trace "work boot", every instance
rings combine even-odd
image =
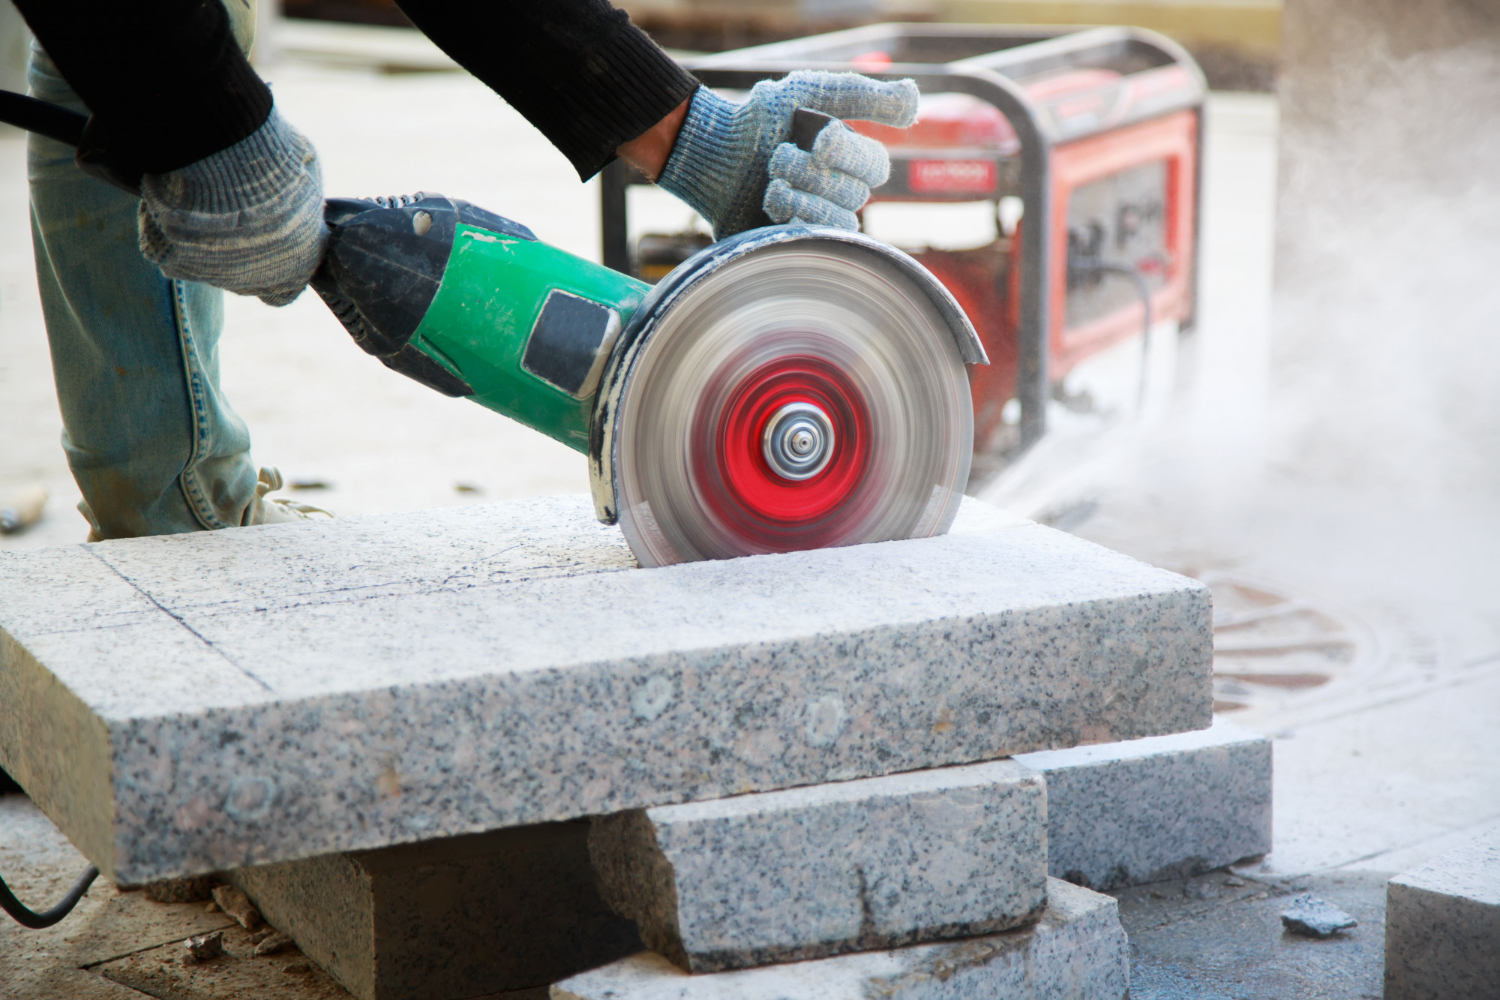
[[[286,498],[267,498],[268,494],[283,488],[283,477],[276,467],[263,467],[259,471],[256,495],[246,509],[242,521],[242,526],[285,523],[318,519],[314,515],[329,518],[334,516],[330,511],[313,505],[299,502]]]

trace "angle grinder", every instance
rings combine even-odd
[[[394,198],[328,200],[329,248],[312,284],[360,347],[388,366],[446,395],[467,397],[586,454],[598,519],[619,524],[642,566],[936,535],[948,531],[967,485],[974,430],[966,363],[987,363],[974,327],[942,284],[912,258],[863,234],[825,227],[790,224],[751,230],[704,248],[653,286],[540,242],[527,227],[458,199],[421,193]],[[807,151],[828,117],[799,109],[793,121],[793,140]],[[37,126],[6,115],[0,116],[59,138],[81,133],[81,124]]]

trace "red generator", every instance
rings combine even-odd
[[[1046,404],[1055,385],[1080,362],[1166,319],[1190,329],[1194,316],[1204,77],[1189,55],[1172,41],[1150,31],[1119,27],[1077,29],[919,24],[881,24],[695,58],[684,64],[707,86],[741,90],[799,69],[855,71],[886,79],[915,78],[923,96],[916,125],[903,131],[861,121],[852,127],[885,143],[892,157],[891,179],[873,193],[872,202],[989,202],[996,215],[998,237],[986,245],[960,249],[907,248],[955,294],[981,336],[992,364],[971,368],[976,453],[1029,448],[1046,430]],[[618,161],[604,171],[601,197],[604,264],[653,280],[707,240],[645,235],[632,255],[625,211],[625,188],[645,179]],[[1004,412],[1011,399],[1019,401],[1019,415]]]

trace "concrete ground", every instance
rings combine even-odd
[[[1494,565],[1500,546],[1483,491],[1402,492],[1327,479],[1278,449],[1270,417],[1271,226],[1275,185],[1276,103],[1271,97],[1225,94],[1212,98],[1208,118],[1201,327],[1174,352],[1157,352],[1152,402],[1140,420],[1121,407],[1083,417],[1057,412],[1053,439],[979,490],[980,494],[1140,558],[1206,579],[1216,590],[1219,708],[1276,738],[1275,852],[1228,872],[1119,893],[1134,952],[1135,997],[1379,996],[1384,879],[1500,821],[1500,616]],[[258,461],[279,465],[304,498],[350,515],[586,490],[582,456],[470,404],[445,399],[388,371],[360,352],[311,294],[281,311],[231,296],[222,351],[225,389],[251,427]],[[458,194],[531,225],[541,237],[587,257],[597,257],[597,195],[529,125],[461,73],[375,73],[351,58],[312,60],[303,55],[266,66],[284,112],[319,144],[329,193],[370,194],[425,189]],[[316,971],[286,973],[297,956],[234,960],[232,973],[186,977],[161,947],[225,921],[197,904],[161,905],[99,883],[67,922],[35,933],[0,920],[0,997],[332,997],[342,992]],[[53,493],[46,518],[27,534],[0,537],[0,548],[81,542],[86,529],[65,464],[26,231],[23,143],[0,137],[0,295],[0,497],[40,480]],[[0,874],[36,905],[59,896],[85,862],[22,796],[0,796]],[[1335,940],[1317,941],[1283,935],[1277,915],[1288,894],[1305,889],[1345,907],[1361,924]],[[643,225],[680,229],[691,213],[657,192],[640,191],[631,208]],[[1124,355],[1097,365],[1101,400],[1134,362]],[[924,227],[911,213],[884,221],[892,238]],[[951,234],[974,221],[935,213],[926,224]],[[412,68],[399,50],[385,61]]]

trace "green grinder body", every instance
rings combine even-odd
[[[465,397],[587,454],[591,419],[600,378],[616,340],[650,289],[644,283],[541,242],[524,226],[456,199],[420,194],[392,199],[330,199],[325,215],[330,227],[329,247],[313,285],[362,348],[391,368],[449,396]]]

